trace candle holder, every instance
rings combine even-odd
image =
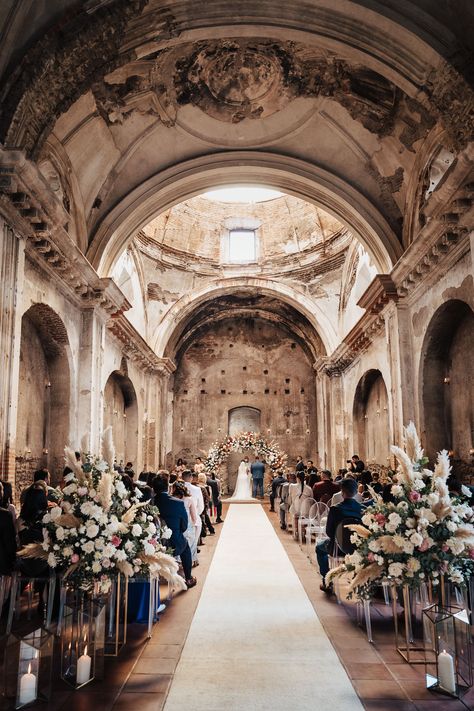
[[[62,618],[61,647],[61,678],[75,689],[81,688],[95,679],[103,679],[104,663],[105,607],[103,602],[94,598],[85,591],[68,591],[68,598],[63,610]]]
[[[39,628],[24,635],[14,632],[8,636],[5,652],[2,692],[3,700],[2,708],[20,709],[38,702],[48,702],[51,697],[51,686],[53,651],[53,635],[44,628]]]
[[[471,640],[469,618],[466,610],[458,606],[444,606],[440,604],[433,604],[423,610],[423,619],[425,654],[426,684],[428,689],[460,699],[473,683],[473,672],[471,664]]]

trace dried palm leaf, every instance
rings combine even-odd
[[[354,591],[356,587],[360,587],[380,577],[384,568],[376,563],[372,563],[372,564],[359,570],[351,582],[349,587],[349,591]]]
[[[122,523],[129,525],[133,522],[137,514],[139,509],[146,505],[149,502],[143,502],[139,503],[134,503],[125,513],[122,517]]]
[[[363,538],[367,538],[371,535],[371,531],[364,526],[360,524],[349,524],[344,526],[346,528],[356,533]]]
[[[73,472],[77,480],[82,484],[85,480],[86,476],[82,468],[81,462],[78,462],[75,455],[75,451],[69,447],[65,447],[64,451],[65,453],[65,458],[66,466],[70,468]]]
[[[388,535],[385,535],[378,538],[377,541],[380,546],[382,551],[386,553],[391,553],[395,554],[403,552],[403,548],[399,547],[394,541],[392,536]]]
[[[378,504],[382,503],[383,499],[381,495],[376,492],[371,485],[367,485],[367,489],[368,489],[374,502],[374,503]]]
[[[332,582],[333,579],[338,577],[348,572],[346,566],[343,564],[337,567],[332,569],[326,574],[325,579],[325,584],[328,585]]]
[[[73,514],[69,513],[64,513],[56,519],[54,522],[56,526],[60,526],[64,528],[76,528],[81,525],[82,521]]]
[[[19,557],[31,559],[38,559],[47,560],[49,553],[43,549],[42,544],[38,543],[32,543],[28,544],[17,553]]]
[[[440,522],[442,520],[452,513],[452,506],[448,504],[447,505],[444,501],[440,501],[432,507],[432,511]]]

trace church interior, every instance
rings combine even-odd
[[[404,657],[397,637],[410,608],[425,639],[427,601],[451,609],[457,602],[469,618],[468,647],[473,643],[474,576],[438,583],[418,578],[416,590],[393,569],[369,602],[325,585],[315,550],[327,537],[315,485],[346,476],[356,452],[373,481],[402,485],[403,456],[392,445],[409,452],[410,422],[420,437],[408,471],[441,477],[441,461],[449,462],[450,501],[459,494],[454,527],[471,526],[457,555],[474,558],[474,513],[469,499],[474,483],[474,6],[470,0],[310,0],[241,0],[239,4],[182,0],[3,0],[0,10],[0,350],[0,479],[19,520],[37,472],[49,471],[47,524],[53,526],[54,509],[70,514],[59,493],[69,489],[63,450],[78,451],[79,470],[101,478],[100,456],[117,478],[125,472],[130,492],[147,487],[159,511],[162,493],[150,473],[180,481],[184,469],[208,476],[204,500],[202,553],[193,553],[192,589],[180,591],[149,572],[149,625],[129,624],[128,641],[100,667],[101,646],[97,642],[85,686],[63,682],[61,615],[66,615],[69,573],[52,564],[67,543],[61,542],[41,575],[7,568],[0,545],[0,663],[7,680],[9,642],[31,633],[48,640],[35,655],[33,673],[17,665],[15,699],[0,682],[5,709],[38,704],[50,711],[80,711],[94,703],[106,711],[259,709],[409,711],[474,708],[473,665],[469,658],[470,682],[461,683],[460,651],[453,652],[456,687],[427,690],[423,664]],[[265,462],[264,494],[232,502],[241,460],[249,454],[248,485],[255,483],[255,455]],[[300,500],[306,490],[319,522],[295,501],[285,510],[281,485],[289,480]],[[50,690],[40,699],[41,666],[47,643],[50,647]],[[133,576],[121,571],[113,610],[119,615],[120,586],[124,581],[132,605]],[[45,604],[44,620],[23,610],[39,592]],[[28,675],[35,678],[36,694],[24,701]],[[105,455],[108,432],[115,448],[112,460]],[[442,679],[443,650],[437,650],[437,676]],[[408,494],[404,510],[427,492]],[[439,561],[442,576],[450,574],[452,563]],[[370,487],[366,501],[383,506]]]

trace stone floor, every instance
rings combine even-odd
[[[269,513],[267,502],[264,508],[324,628],[358,695],[367,711],[460,711],[474,708],[474,688],[464,697],[463,703],[425,690],[423,666],[410,666],[403,661],[395,649],[390,610],[381,603],[373,610],[373,628],[374,644],[368,643],[364,629],[357,627],[353,608],[346,605],[338,605],[334,597],[328,597],[319,591],[320,578],[313,565],[309,563],[305,553],[289,534],[280,530],[277,514]],[[129,629],[129,641],[118,657],[106,659],[105,680],[91,684],[77,693],[67,689],[62,682],[56,681],[52,701],[48,704],[47,711],[159,711],[163,707],[195,613],[222,528],[216,525],[216,535],[207,537],[200,556],[200,566],[195,570],[199,585],[185,593],[181,593],[174,598],[154,628],[151,641],[146,639],[144,625],[132,625]],[[217,622],[215,635],[224,634]],[[293,711],[306,711],[306,709],[293,707]],[[186,711],[196,711],[188,706]]]

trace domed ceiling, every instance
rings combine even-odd
[[[214,269],[236,271],[248,270],[253,271],[298,270],[318,259],[322,266],[327,261],[329,269],[333,260],[345,252],[353,238],[350,232],[335,218],[316,206],[292,196],[275,192],[268,195],[264,200],[252,202],[236,202],[228,191],[215,191],[183,202],[165,211],[143,228],[138,240],[140,248],[152,256],[176,265],[184,261],[188,267],[191,261],[196,271]],[[234,257],[229,253],[230,241],[235,236],[249,239],[249,234],[255,241],[255,250],[252,257]]]

